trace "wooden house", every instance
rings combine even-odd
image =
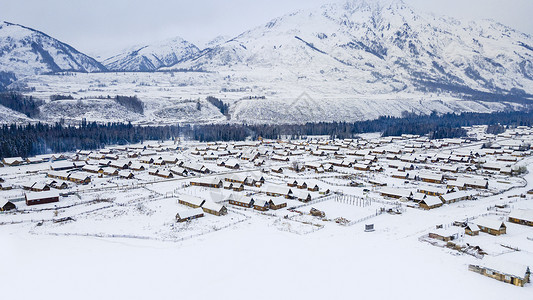
[[[312,200],[312,194],[308,191],[295,190],[293,196],[296,198],[300,201],[304,202],[308,202]]]
[[[479,235],[480,229],[477,225],[472,223],[468,223],[466,227],[465,228],[465,234],[472,236],[476,236]]]
[[[179,222],[184,222],[193,220],[202,217],[204,217],[204,212],[202,208],[196,208],[192,209],[181,211],[176,214],[176,220]]]
[[[517,286],[523,287],[526,283],[530,282],[530,268],[526,265],[517,264],[512,262],[505,261],[498,258],[485,256],[481,262],[477,264],[473,264],[469,265],[469,270],[491,278]]]
[[[269,202],[270,208],[270,209],[275,210],[281,209],[282,208],[287,207],[287,203],[284,197],[274,197],[276,198],[271,198]]]
[[[272,172],[281,174],[282,172],[283,174],[283,168],[281,167],[272,167],[271,170]]]
[[[118,175],[120,178],[129,179],[133,179],[134,177],[134,176],[133,172],[132,172],[128,170],[122,170],[120,171],[119,171]]]
[[[437,208],[443,205],[443,204],[439,197],[433,196],[427,196],[419,202],[419,207],[425,210],[429,210],[432,209]]]
[[[233,183],[232,188],[235,191],[244,191],[244,184],[240,183]]]
[[[22,164],[26,161],[21,157],[12,157],[10,158],[6,158],[2,159],[2,163],[6,166],[17,166]]]
[[[444,182],[443,181],[444,179],[442,174],[419,174],[419,176],[420,180],[425,182],[432,183],[436,183],[440,184]]]
[[[16,209],[16,205],[10,201],[4,198],[0,198],[0,211],[9,211],[15,209]]]
[[[513,223],[530,226],[533,226],[533,210],[513,210],[509,215],[508,220]]]
[[[99,174],[103,174],[104,172],[104,168],[98,165],[85,165],[82,169],[82,171],[92,173]]]
[[[184,205],[194,208],[197,208],[202,206],[206,201],[206,200],[201,198],[189,195],[180,195],[178,198],[178,203]]]
[[[448,190],[444,188],[440,188],[431,186],[419,186],[417,190],[418,192],[423,193],[430,196],[440,196],[446,194],[447,194]]]
[[[412,192],[407,190],[400,189],[388,187],[384,187],[378,191],[381,195],[381,196],[386,197],[392,198],[399,199],[403,197],[410,199],[412,196]]]
[[[109,176],[118,176],[119,172],[119,170],[112,167],[105,167],[107,168],[103,168],[103,174]]]
[[[255,201],[253,198],[247,196],[241,197],[233,195],[228,199],[230,204],[243,207],[250,208],[252,207]]]
[[[206,174],[210,172],[210,171],[208,168],[201,164],[190,162],[185,162],[180,166],[188,170],[195,172]]]
[[[214,188],[221,188],[223,185],[223,181],[216,177],[203,177],[201,178],[197,178],[190,180],[190,184],[194,186],[198,186]]]
[[[452,228],[447,229],[443,229],[442,228],[431,231],[430,230],[429,237],[431,238],[439,240],[446,242],[456,239],[458,235],[457,231]]]
[[[170,169],[170,173],[171,171],[172,173],[180,176],[185,177],[188,175],[188,171],[184,168],[176,166]]]
[[[224,183],[223,181],[223,188],[225,189],[229,189],[227,190],[233,189],[233,184],[234,183],[230,182],[225,181]]]
[[[43,204],[57,202],[59,201],[59,193],[55,191],[46,191],[42,192],[29,192],[25,194],[25,197],[26,205],[30,206],[31,205]]]
[[[264,193],[265,192],[267,196],[276,197],[282,196],[286,198],[291,198],[293,194],[293,192],[291,188],[290,187],[273,185],[268,185],[264,187],[263,188]]]
[[[504,222],[495,219],[484,217],[476,220],[475,223],[480,229],[480,231],[488,233],[492,235],[498,236],[504,234],[506,234],[506,226]]]
[[[129,167],[129,169],[137,171],[142,171],[146,170],[146,167],[142,164],[138,162],[133,162]]]
[[[254,198],[253,207],[256,210],[262,211],[266,211],[269,210],[269,201],[265,199],[258,198]]]
[[[468,191],[456,191],[458,192],[453,192],[446,194],[441,195],[440,197],[443,202],[447,204],[448,204],[464,200],[472,199],[473,195],[473,193]]]
[[[203,211],[210,214],[217,216],[227,215],[227,208],[223,205],[216,203],[212,201],[205,201],[202,206]]]
[[[83,173],[70,173],[68,176],[68,180],[77,184],[87,184],[91,182],[91,177]]]

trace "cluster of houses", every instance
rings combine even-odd
[[[421,209],[428,210],[440,207],[445,204],[453,203],[464,200],[470,200],[478,194],[475,190],[459,190],[454,187],[437,187],[428,185],[426,186],[419,186],[415,192],[405,189],[389,187],[381,187],[378,191],[382,197],[398,199],[402,201],[414,201]]]

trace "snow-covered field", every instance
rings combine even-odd
[[[533,160],[530,149],[513,162],[505,163],[500,159],[508,159],[514,145],[532,142],[533,131],[526,128],[510,130],[499,136],[483,134],[484,127],[470,128],[470,133],[481,138],[481,143],[453,140],[429,141],[416,136],[390,140],[367,134],[358,140],[330,141],[325,140],[303,141],[202,144],[182,141],[180,150],[164,149],[155,142],[146,144],[159,151],[150,154],[152,158],[174,156],[183,162],[197,162],[210,168],[210,175],[193,174],[166,179],[152,175],[147,171],[133,171],[135,179],[120,179],[114,176],[92,174],[89,185],[69,184],[57,203],[28,206],[18,199],[26,192],[20,188],[27,182],[46,182],[50,162],[0,168],[2,186],[13,186],[12,190],[0,192],[0,198],[13,199],[18,210],[0,213],[0,255],[4,258],[0,270],[0,280],[6,288],[1,295],[7,299],[53,298],[58,299],[169,299],[183,298],[204,299],[335,299],[346,298],[385,299],[531,299],[533,284],[517,287],[468,271],[468,264],[484,261],[471,255],[425,242],[427,234],[440,225],[459,234],[454,243],[478,246],[493,258],[533,266],[533,228],[508,222],[506,217],[513,209],[533,209],[533,195],[525,193],[533,188]],[[381,148],[398,149],[417,157],[414,170],[406,170],[416,177],[452,165],[460,167],[458,173],[443,172],[448,183],[461,176],[488,181],[489,189],[469,189],[479,195],[473,200],[464,200],[426,211],[411,200],[399,201],[384,197],[370,182],[384,182],[389,186],[414,192],[421,187],[443,188],[445,184],[423,183],[419,180],[391,178],[399,171],[389,166],[401,161],[379,153]],[[287,198],[287,207],[263,212],[231,205],[225,199],[231,196],[267,197],[264,193],[269,185],[286,186],[295,180],[310,186],[319,185],[320,191],[310,193],[313,199],[307,203]],[[176,222],[176,212],[191,209],[177,202],[184,194],[225,204],[229,214],[221,216],[207,214],[202,218],[182,223]],[[376,151],[361,158],[376,158],[370,165],[384,167],[384,172],[359,171],[353,168],[334,166],[332,171],[316,173],[311,167],[352,157],[351,151]],[[469,236],[452,222],[468,220],[475,223],[481,215],[506,222],[507,234],[495,237],[482,232],[479,236]],[[263,177],[266,182],[261,186],[245,186],[243,191],[190,185],[199,178],[238,178],[238,176]],[[484,152],[480,144],[486,141],[501,145],[501,152],[473,158],[470,162],[421,162],[421,158]],[[498,163],[514,167],[527,166],[529,173],[519,176],[505,175],[484,169],[465,169]],[[241,164],[236,170],[218,166],[227,156],[221,156],[218,161],[203,160],[202,155],[223,154],[222,148]],[[237,157],[257,152],[267,162],[260,167]],[[310,155],[308,151],[338,146],[339,150],[322,157]],[[293,152],[288,162],[272,161],[272,156],[282,151]],[[287,168],[297,162],[308,167],[302,173]],[[311,207],[325,212],[324,218],[310,215]],[[171,169],[173,165],[151,166],[149,171]],[[375,224],[375,232],[365,232],[365,224]],[[126,161],[120,147],[109,147]],[[336,218],[346,218],[347,225],[337,224]],[[283,168],[283,173],[266,172],[279,167]],[[295,196],[306,190],[293,187]],[[442,143],[448,146],[429,147]],[[99,162],[87,158],[88,163]],[[130,158],[134,163],[140,158]]]

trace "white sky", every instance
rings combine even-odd
[[[34,28],[62,41],[89,55],[106,57],[132,45],[153,42],[178,36],[197,44],[202,44],[219,35],[235,36],[244,31],[267,22],[271,19],[299,9],[318,7],[323,3],[334,2],[334,0],[154,0],[0,0],[0,19]],[[476,19],[490,18],[529,34],[533,34],[533,0],[404,0],[405,3],[422,12],[432,12],[439,15],[448,15],[459,18]]]

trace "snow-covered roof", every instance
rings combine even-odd
[[[475,224],[477,224],[479,226],[492,229],[499,230],[502,225],[504,225],[504,222],[493,218],[483,217],[476,220],[475,219]]]
[[[518,210],[514,210],[509,214],[509,218],[513,218],[526,221],[533,222],[533,210],[530,210],[520,209]]]
[[[219,211],[223,208],[223,205],[221,205],[212,201],[205,201],[203,205],[202,206],[203,208],[218,212]]]
[[[179,195],[178,199],[180,200],[178,201],[183,201],[197,206],[201,206],[205,201],[205,200],[199,197],[194,196],[185,194],[183,195]]]
[[[433,206],[437,205],[442,204],[442,202],[439,197],[435,196],[427,196],[426,198],[421,201],[425,203],[429,206]]]
[[[32,200],[42,199],[49,198],[59,197],[59,192],[51,190],[52,191],[34,192],[27,192],[25,195],[27,200],[31,201]]]
[[[493,270],[499,273],[501,273],[524,279],[526,273],[528,269],[527,265],[520,264],[513,262],[508,261],[495,257],[485,256],[479,265],[485,268]]]
[[[184,210],[178,212],[177,215],[180,219],[184,219],[195,216],[202,215],[204,212],[202,208],[196,208],[192,209]]]

